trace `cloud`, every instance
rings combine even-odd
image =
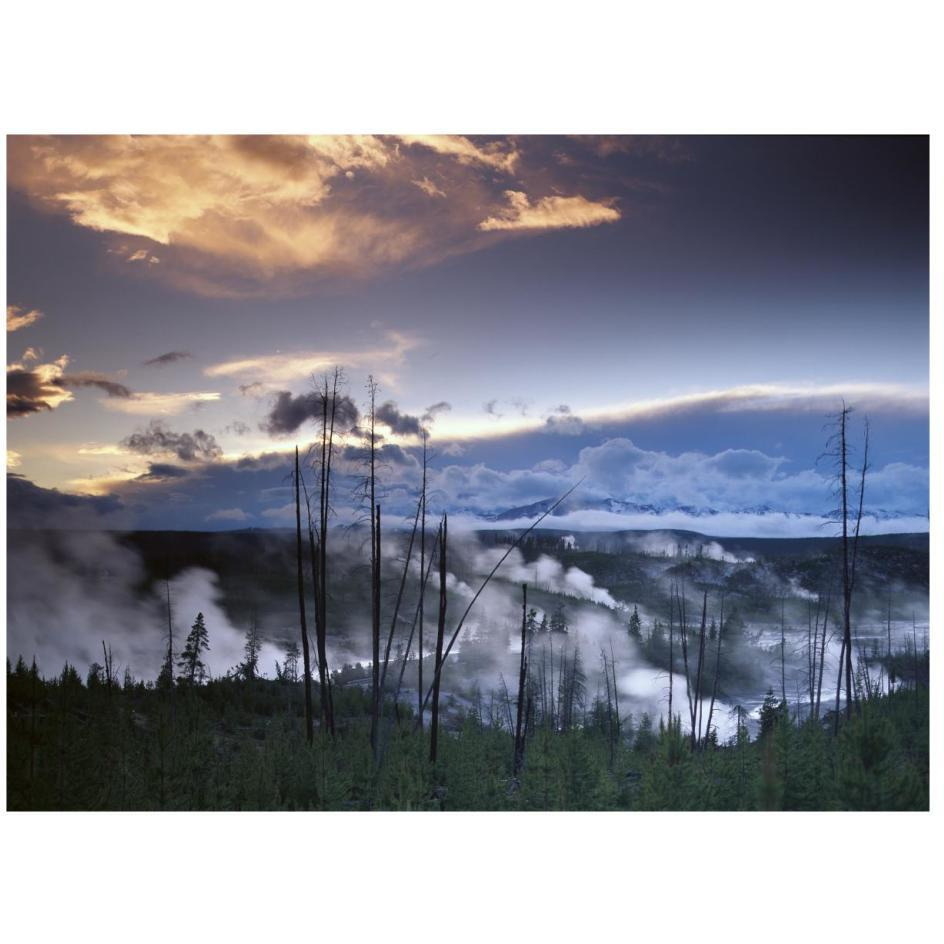
[[[180,361],[185,359],[189,359],[193,357],[191,353],[184,351],[171,351],[152,358],[143,362],[143,366],[150,366],[163,367]]]
[[[7,449],[6,454],[6,460],[7,468],[10,469],[18,468],[22,463],[22,454],[14,450]]]
[[[104,403],[108,409],[133,415],[175,415],[192,406],[221,399],[218,392],[194,392],[172,393],[136,392],[105,374],[89,371],[65,374],[69,361],[67,354],[50,363],[32,363],[37,354],[30,348],[22,360],[7,366],[7,414],[11,417],[22,417],[41,412],[50,411],[75,398],[70,390],[80,388],[96,388],[108,395]]]
[[[427,177],[423,177],[422,180],[413,180],[412,183],[429,196],[445,198],[447,194],[442,190],[432,181]]]
[[[645,448],[623,435],[581,448],[570,463],[557,458],[541,460],[529,468],[497,467],[481,462],[466,462],[439,448],[428,477],[430,514],[446,509],[467,527],[517,527],[534,520],[533,506],[559,495],[580,479],[584,480],[560,516],[556,515],[547,526],[577,530],[617,530],[635,528],[682,528],[715,535],[830,535],[829,510],[832,504],[829,473],[813,468],[795,468],[781,456],[753,449],[675,452]],[[167,455],[187,463],[185,467],[159,461],[74,483],[81,491],[114,496],[141,527],[185,528],[226,523],[216,512],[240,509],[250,519],[279,524],[291,510],[288,480],[292,456],[285,450],[233,459],[216,455],[216,448],[186,448],[176,433],[154,437],[152,456]],[[866,533],[927,529],[928,468],[898,460],[872,469],[866,482]],[[422,473],[419,447],[386,442],[378,451],[384,511],[392,523],[412,516]],[[338,451],[334,472],[335,511],[339,524],[355,521],[355,488],[363,473],[363,447],[346,445]],[[315,394],[300,398],[284,392],[288,405],[275,402],[276,432],[293,431],[308,419],[320,420],[322,404]],[[491,521],[487,517],[510,509],[516,512]],[[348,422],[353,423],[357,414],[350,410]]]
[[[188,408],[219,400],[221,395],[217,392],[198,391],[174,393],[141,392],[133,393],[125,399],[110,399],[104,402],[108,409],[133,415],[162,415],[167,416],[180,414]]]
[[[452,411],[452,405],[446,401],[439,401],[427,407],[421,418],[424,425],[429,425],[435,421],[435,418],[440,414]]]
[[[519,152],[512,147],[500,142],[492,142],[482,145],[475,144],[467,137],[456,135],[401,135],[400,140],[407,145],[427,148],[438,154],[453,157],[463,164],[479,164],[500,172],[513,173],[519,158]]]
[[[137,482],[160,482],[185,478],[190,474],[187,469],[167,463],[150,463],[146,471],[133,479]]]
[[[419,436],[423,432],[420,418],[400,412],[396,404],[388,400],[376,408],[375,413],[376,421],[388,427],[393,434],[406,436]]]
[[[699,414],[784,413],[825,415],[832,413],[843,398],[868,414],[927,415],[929,405],[927,388],[903,385],[861,382],[829,385],[761,384],[711,390],[611,405],[601,409],[571,410],[569,415],[581,421],[586,429],[612,429],[634,421],[648,421]],[[523,434],[528,431],[573,434],[577,425],[572,420],[559,429],[554,422],[527,417],[510,417],[498,411],[498,400],[482,405],[490,421],[478,421],[458,417],[444,422],[438,432],[444,438],[466,440]],[[551,416],[561,413],[558,407],[550,411]]]
[[[246,423],[240,420],[235,420],[224,428],[224,432],[233,434],[239,436],[249,435],[252,431],[250,426]]]
[[[616,221],[621,218],[621,213],[606,201],[593,201],[581,196],[546,196],[532,204],[525,192],[509,190],[504,192],[509,204],[506,208],[480,222],[477,227],[482,231],[539,230],[570,228],[583,228]]]
[[[408,353],[420,344],[418,338],[395,331],[388,331],[383,334],[385,346],[360,350],[302,351],[245,357],[210,365],[203,370],[205,375],[212,378],[233,376],[254,375],[264,378],[267,383],[288,383],[295,380],[310,378],[339,364],[349,368],[366,367],[376,367],[383,364],[400,364]],[[245,395],[255,395],[262,392],[265,384],[258,380],[238,386],[240,391]]]
[[[152,254],[146,249],[139,249],[132,252],[127,257],[127,262],[144,262],[150,265],[160,264],[160,258]]]
[[[370,136],[15,136],[8,147],[8,184],[44,210],[66,216],[77,226],[103,234],[109,258],[131,263],[141,277],[164,280],[191,292],[222,297],[298,294],[317,282],[368,278],[387,271],[433,264],[451,255],[472,252],[490,244],[506,230],[539,231],[564,227],[583,227],[620,218],[608,199],[575,189],[595,186],[596,174],[581,174],[581,154],[596,160],[584,146],[574,144],[575,158],[567,166],[548,161],[545,139],[473,138],[458,135]],[[531,202],[525,194],[544,194]]]
[[[7,332],[13,332],[31,326],[43,317],[43,313],[37,309],[34,309],[26,311],[18,306],[7,305]]]
[[[59,378],[58,383],[65,387],[94,387],[100,389],[106,393],[108,397],[114,397],[124,399],[128,399],[136,395],[128,387],[111,379],[103,374],[92,372],[80,372],[74,374],[64,375]]]
[[[30,369],[20,362],[7,366],[7,417],[21,418],[36,413],[55,409],[62,404],[73,399],[73,395],[60,382],[68,362],[68,357],[64,355],[54,362],[46,364],[35,364]]]
[[[225,509],[220,509],[206,516],[206,520],[210,522],[244,522],[250,520],[251,516],[239,508],[227,508]]]
[[[70,494],[54,489],[43,488],[15,473],[7,473],[7,494],[8,528],[55,528],[59,529],[115,527],[127,521],[124,505],[116,495],[90,496]]]
[[[312,392],[295,396],[288,391],[279,391],[265,420],[260,427],[272,436],[284,436],[296,432],[302,424],[309,420],[319,422],[323,416],[324,404],[321,393]],[[345,395],[337,398],[335,421],[335,432],[349,430],[357,424],[359,417],[359,410],[350,397]],[[332,406],[329,398],[329,414]]]
[[[557,407],[546,417],[544,428],[546,432],[562,435],[582,435],[587,429],[587,424],[578,416],[574,415],[568,404],[562,404]]]
[[[150,455],[155,454],[175,455],[181,461],[193,461],[197,460],[210,461],[218,459],[222,456],[222,450],[213,436],[200,428],[191,433],[175,433],[158,420],[150,422],[146,429],[135,432],[122,441],[122,446],[135,453]]]

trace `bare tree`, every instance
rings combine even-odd
[[[815,718],[818,720],[820,716],[822,695],[822,686],[825,662],[825,658],[827,643],[827,633],[831,596],[829,591],[827,591],[820,641],[820,648],[818,672],[816,695],[816,701]]]
[[[435,665],[435,671],[432,688],[431,735],[430,746],[430,760],[434,765],[437,760],[441,669],[444,657],[443,650],[447,604],[446,582],[447,564],[447,515],[444,513],[439,531],[439,603]]]
[[[841,651],[842,662],[840,676],[845,673],[846,705],[847,717],[851,717],[852,707],[855,694],[853,686],[851,612],[858,542],[863,512],[866,475],[868,468],[869,430],[868,419],[865,424],[864,452],[858,498],[858,514],[850,535],[850,506],[848,424],[852,409],[843,402],[841,409],[835,417],[836,431],[830,438],[826,451],[836,459],[836,477],[840,500],[839,512],[841,523],[843,617],[843,637]],[[839,694],[837,686],[837,714]]]
[[[368,411],[366,432],[368,455],[368,476],[366,485],[371,519],[371,630],[372,653],[371,714],[370,738],[375,757],[378,749],[378,730],[380,695],[380,566],[381,562],[380,543],[380,508],[376,500],[376,395],[378,386],[372,375],[367,379]]]
[[[674,601],[675,587],[674,583],[670,589],[669,606],[669,687],[668,706],[669,726],[670,732],[673,721],[673,700],[674,678]]]
[[[423,726],[423,669],[424,647],[424,602],[426,582],[424,578],[420,586],[418,616],[418,651],[417,674],[418,721],[421,730]],[[424,428],[422,435],[423,444],[421,500],[420,559],[420,570],[421,578],[425,571],[427,490],[428,447],[428,434]]]
[[[540,515],[536,518],[534,522],[513,541],[483,580],[463,612],[442,654],[442,659],[437,661],[434,677],[434,684],[430,686],[423,701],[421,708],[425,709],[432,696],[434,688],[440,677],[447,658],[460,634],[466,619],[474,606],[477,600],[506,559],[521,543],[547,516],[552,514],[579,486],[583,482],[582,478],[562,495]]]
[[[380,575],[381,559],[380,549],[381,529],[381,508],[378,503],[375,508],[373,535],[374,550],[372,557],[372,686],[371,713],[371,744],[376,757],[378,745],[380,706],[381,701],[380,680],[380,607],[381,585]]]
[[[782,701],[785,705],[787,701],[785,683],[785,597],[781,594],[780,635],[781,639],[780,644],[781,677],[782,685]]]
[[[692,694],[688,655],[688,631],[686,617],[684,587],[683,585],[681,594],[676,586],[676,596],[680,619],[680,632],[686,687],[686,692],[691,728],[694,738],[695,724],[695,709]]]
[[[296,520],[297,587],[299,606],[300,630],[302,645],[304,680],[306,741],[310,746],[313,742],[313,723],[312,710],[310,653],[305,607],[305,596],[302,549],[300,498],[300,473],[298,448],[296,445],[295,452],[294,487]]]
[[[524,746],[523,737],[524,732],[523,726],[525,703],[525,691],[527,675],[527,645],[528,641],[527,594],[527,584],[522,584],[522,613],[521,646],[515,734],[513,768],[513,775],[516,779],[520,769],[523,757]]]
[[[331,735],[335,735],[335,726],[332,681],[327,655],[327,638],[328,626],[327,611],[328,583],[327,570],[329,525],[331,513],[331,488],[335,441],[338,431],[351,426],[356,418],[356,412],[348,398],[340,395],[345,375],[340,367],[336,366],[330,374],[325,373],[315,385],[320,400],[321,410],[319,442],[311,447],[308,453],[317,472],[318,488],[318,524],[313,523],[309,514],[309,542],[311,547],[314,589],[317,657],[322,714]],[[341,410],[346,403],[347,409]]]
[[[887,605],[887,617],[886,624],[887,636],[886,659],[886,690],[888,694],[891,694],[894,681],[892,666],[891,627],[891,593],[889,590]]]
[[[699,644],[698,659],[695,680],[695,686],[692,737],[692,749],[696,749],[701,737],[702,709],[702,694],[701,690],[702,674],[705,650],[707,607],[707,590],[703,597],[703,608],[699,633]]]
[[[720,614],[716,644],[716,655],[713,684],[708,716],[705,732],[706,743],[710,736],[712,719],[717,692],[718,682],[720,671],[720,664],[723,634],[724,630],[724,594],[722,591],[720,602]]]

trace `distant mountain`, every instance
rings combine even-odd
[[[718,509],[697,507],[675,502],[656,504],[613,498],[594,498],[571,496],[551,513],[552,518],[561,517],[576,511],[588,510],[601,511],[619,515],[643,514],[656,516],[674,512],[684,514],[694,518],[710,519],[724,512]],[[535,518],[551,509],[557,499],[551,497],[528,504],[481,515],[487,521],[500,522]],[[820,519],[820,515],[791,512],[780,512],[767,504],[738,508],[736,513],[759,516],[782,513],[798,518]],[[866,513],[879,520],[888,521],[914,517],[913,515],[881,509],[868,509]]]

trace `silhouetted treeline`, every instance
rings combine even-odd
[[[411,722],[410,708],[402,705],[381,766],[375,765],[370,742],[371,694],[368,687],[338,685],[333,691],[338,732],[333,739],[318,729],[311,749],[306,745],[302,682],[229,677],[167,690],[126,678],[121,685],[96,664],[85,680],[69,665],[56,679],[45,679],[22,661],[8,669],[8,807],[12,809],[335,809],[449,809],[453,810],[604,809],[818,810],[822,809],[928,809],[928,653],[893,653],[896,683],[890,693],[872,692],[848,721],[842,713],[834,736],[831,713],[819,721],[798,720],[771,692],[762,709],[756,738],[743,723],[726,743],[719,745],[716,731],[697,752],[677,720],[670,725],[622,714],[605,694],[591,699],[581,686],[582,670],[563,649],[553,661],[533,651],[530,690],[524,690],[526,748],[520,752],[501,697],[478,698],[465,708],[446,702],[450,722],[441,729],[436,764],[429,763],[429,734]]]

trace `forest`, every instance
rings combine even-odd
[[[160,671],[146,681],[116,662],[108,638],[86,673],[68,662],[51,678],[22,655],[8,664],[8,805],[10,809],[571,810],[750,810],[927,809],[929,648],[915,621],[892,617],[892,588],[901,604],[927,597],[927,544],[904,535],[867,539],[859,534],[868,465],[868,425],[859,470],[849,460],[847,408],[838,413],[829,446],[836,465],[840,537],[790,543],[776,555],[760,541],[740,545],[652,535],[564,536],[539,526],[580,484],[545,507],[529,528],[455,537],[444,510],[428,523],[427,436],[422,436],[423,477],[411,525],[382,534],[374,384],[362,436],[361,516],[352,530],[331,528],[342,399],[337,371],[318,388],[322,410],[319,439],[293,460],[294,534],[216,538],[199,553],[199,536],[127,535],[145,563],[142,583],[165,594]],[[210,553],[231,578],[244,632],[240,661],[215,674],[209,665],[218,630],[198,611],[185,635],[175,624],[171,573]],[[296,631],[282,642],[272,677],[261,659],[268,636],[266,603],[294,596]],[[61,555],[66,542],[53,534],[16,538],[30,552],[44,542]],[[361,638],[368,624],[370,649],[363,659],[343,658]],[[91,592],[97,576],[86,568],[80,586]]]

